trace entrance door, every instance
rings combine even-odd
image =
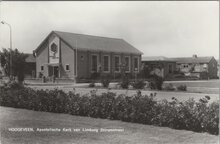
[[[50,78],[53,74],[53,67],[52,66],[48,66],[48,75]]]
[[[53,67],[54,71],[54,75],[56,78],[60,76],[59,75],[58,66],[55,66]]]
[[[53,74],[56,78],[59,77],[59,67],[57,66],[50,66],[48,67],[49,73],[49,77],[53,76]]]

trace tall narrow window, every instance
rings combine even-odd
[[[172,73],[173,72],[171,63],[169,66],[169,73]]]
[[[97,55],[92,55],[91,64],[92,62],[92,70],[91,68],[92,72],[97,72],[98,60]]]
[[[130,57],[126,56],[125,59],[125,70],[126,72],[130,72]]]
[[[138,57],[135,57],[134,60],[134,71],[137,71],[135,72],[139,71],[139,67],[138,64],[139,66]]]
[[[69,65],[70,64],[66,64],[65,70],[68,71],[70,70]]]
[[[41,71],[45,70],[44,69],[44,66],[41,66]]]
[[[120,57],[119,56],[115,56],[115,66],[114,64],[115,68],[115,72],[119,72],[120,70]]]
[[[110,64],[109,62],[110,62],[109,58],[110,60],[110,57],[106,55],[106,57],[105,55],[103,59],[104,67],[103,71],[105,72],[109,72],[110,70],[110,66],[109,68]]]

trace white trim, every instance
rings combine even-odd
[[[110,71],[110,55],[103,55],[103,72],[105,73],[109,73]],[[107,56],[108,58],[108,71],[104,71],[105,65],[104,66],[105,62],[104,64],[104,57]]]
[[[126,63],[126,58],[128,57],[129,59],[129,64],[128,67],[129,65],[129,70],[124,72],[130,72],[131,70],[131,60],[130,56],[129,56],[125,56],[124,59]]]
[[[120,68],[121,60],[121,56],[119,55],[114,55],[114,72],[116,73],[120,73]],[[119,68],[119,71],[116,71],[115,68],[116,68],[115,63],[115,57],[118,57],[119,59],[119,66],[118,64]]]
[[[96,56],[97,58],[97,69],[96,73],[97,71],[98,73],[98,69],[99,63],[98,62],[99,58],[98,60],[98,54],[91,54],[91,64],[90,62],[91,66],[90,72],[91,70],[91,72],[96,72],[91,69],[93,68],[92,67],[92,56]]]
[[[76,70],[75,77],[79,76],[78,75],[78,52],[77,43],[77,39],[76,41]]]
[[[139,72],[139,68],[140,70],[139,65],[140,65],[139,61],[139,57],[138,56],[134,56],[133,59],[133,64],[134,68],[133,71],[135,72]],[[137,57],[137,65],[138,63],[137,67],[137,71],[135,71],[135,60]]]
[[[66,64],[65,63],[65,71],[70,71],[70,66],[69,64]],[[66,66],[68,65],[69,69],[69,70],[66,69],[67,67]]]

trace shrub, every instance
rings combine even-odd
[[[144,81],[145,80],[139,80],[133,83],[132,84],[133,88],[138,89],[143,89],[146,84]]]
[[[121,83],[120,84],[123,89],[128,89],[130,82],[128,77],[124,77],[126,78],[123,78]]]
[[[4,87],[6,87],[10,89],[19,89],[23,88],[23,85],[15,81],[11,80],[9,82],[5,83],[4,82]]]
[[[162,77],[158,76],[155,74],[151,76],[151,79],[149,83],[149,87],[152,89],[155,89],[162,90],[163,81],[164,81]]]
[[[170,91],[174,91],[175,90],[175,86],[174,88],[173,84],[169,83],[168,85],[165,85],[164,90]]]
[[[110,79],[106,77],[101,79],[101,84],[102,82],[103,87],[108,88],[108,87],[110,83]]]
[[[157,101],[155,100],[156,94],[142,95],[139,89],[136,94],[132,96],[127,96],[123,94],[118,96],[114,93],[109,92],[98,95],[95,90],[91,91],[91,95],[85,95],[81,96],[72,92],[66,93],[61,90],[56,89],[52,90],[34,90],[30,88],[23,87],[18,89],[14,89],[10,87],[4,86],[0,88],[0,106],[8,106],[18,108],[22,108],[34,110],[38,111],[42,111],[60,113],[68,113],[74,115],[87,116],[92,117],[119,120],[138,123],[155,125],[160,126],[164,126],[176,129],[183,129],[190,130],[198,132],[208,132],[212,134],[218,135],[219,131],[219,104],[215,102],[208,104],[210,97],[206,95],[203,99],[202,97],[197,103],[194,99],[190,99],[184,102],[179,102],[176,98],[172,97],[172,101],[168,102],[167,100]]]
[[[95,83],[93,82],[89,84],[89,87],[95,87]]]
[[[153,70],[151,68],[145,65],[141,71],[140,72],[141,78],[149,78],[150,76],[150,72]]]
[[[187,86],[185,85],[179,85],[178,87],[177,85],[177,90],[182,91],[187,91]]]

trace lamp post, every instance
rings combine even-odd
[[[12,30],[11,25],[4,21],[1,21],[2,24],[7,24],[5,25],[9,26],[10,32],[10,50],[12,50]],[[12,54],[10,51],[10,78],[12,75]]]

